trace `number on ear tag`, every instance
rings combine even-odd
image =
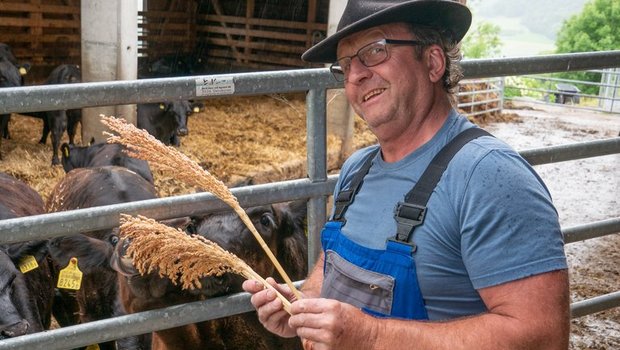
[[[60,271],[58,281],[57,287],[64,289],[79,290],[81,286],[82,277],[83,273],[79,270],[77,262],[78,262],[77,258],[73,257],[65,268]]]
[[[19,262],[19,268],[22,273],[26,273],[39,267],[37,262],[34,256],[30,255],[25,255]]]

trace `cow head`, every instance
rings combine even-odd
[[[17,67],[12,63],[8,61],[4,58],[0,56],[0,88],[9,87],[17,87],[22,85],[22,79],[19,71]]]
[[[88,167],[88,160],[93,156],[89,154],[97,152],[105,143],[95,143],[95,139],[93,136],[87,146],[78,146],[68,143],[63,143],[60,148],[61,152],[61,162],[66,173],[76,168]],[[108,164],[100,164],[101,166],[106,165],[115,165],[111,162]]]
[[[182,290],[169,279],[161,276],[156,272],[144,275],[140,274],[133,264],[132,259],[126,256],[127,250],[131,244],[131,240],[126,238],[118,242],[110,259],[110,266],[117,272],[120,298],[124,308],[128,312],[138,312],[196,300],[196,296],[188,292]],[[161,222],[170,226],[179,228],[187,226],[189,219],[188,217],[168,220]]]
[[[305,200],[291,203],[259,206],[247,209],[247,213],[259,233],[291,279],[296,280],[305,278],[307,271],[307,239],[305,234],[306,204]],[[240,219],[237,214],[231,212],[214,214],[193,218],[188,228],[189,233],[198,234],[216,243],[226,250],[236,255],[243,260],[259,274],[264,277],[272,276],[277,279],[282,280],[269,259],[253,235]],[[225,274],[219,277],[208,277],[201,279],[202,288],[198,292],[207,296],[214,296],[241,291],[242,277],[231,274]]]
[[[162,103],[159,107],[167,113],[171,114],[174,118],[176,129],[176,136],[184,136],[188,135],[187,119],[190,115],[199,110],[196,106],[194,106],[184,99],[179,101]]]
[[[82,234],[78,234],[54,238],[49,241],[49,251],[52,258],[61,268],[69,265],[69,261],[73,258],[77,259],[79,269],[85,274],[95,273],[102,269],[108,268],[108,264],[114,248],[118,241],[118,228],[113,229],[101,230]]]
[[[64,84],[81,83],[81,72],[79,66],[75,65],[66,64],[59,66],[59,70],[57,78],[56,84]]]
[[[61,162],[63,166],[63,169],[67,172],[71,171],[72,169],[80,167],[80,166],[77,162],[78,159],[80,159],[79,154],[83,152],[82,149],[85,147],[78,148],[73,145],[67,143],[63,143],[60,148],[61,152]]]
[[[20,76],[19,81],[19,86],[24,85],[24,81],[23,76],[25,76],[30,69],[30,64],[26,63],[20,64],[12,52],[10,46],[4,43],[0,43],[0,60],[4,60],[11,64],[17,69]]]
[[[43,285],[36,285],[33,279],[40,276],[36,271],[21,272],[19,267],[25,257],[30,257],[36,260],[40,267],[46,265],[46,249],[44,240],[30,242],[9,244],[0,246],[0,305],[0,339],[9,338],[41,331],[47,327],[49,314],[44,316],[41,305],[46,304],[51,305],[52,289],[48,288],[47,294],[44,289],[34,289],[38,287],[49,287],[51,281],[42,281]],[[44,304],[37,304],[40,296],[45,296],[48,300],[40,301]]]

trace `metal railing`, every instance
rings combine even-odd
[[[308,229],[310,265],[320,251],[319,233],[327,214],[327,197],[332,194],[337,175],[327,176],[326,155],[326,89],[342,87],[332,77],[327,69],[299,70],[127,81],[88,83],[58,86],[50,85],[0,89],[0,114],[24,111],[38,111],[108,105],[153,102],[174,98],[181,99],[209,98],[216,96],[204,95],[198,87],[209,81],[220,79],[233,83],[234,90],[228,96],[250,95],[307,91],[307,156],[308,178],[232,189],[240,204],[246,206],[308,198]],[[52,330],[0,341],[0,349],[64,349],[87,345],[197,322],[210,320],[252,310],[247,293],[234,295],[144,312]],[[118,226],[120,213],[139,214],[160,219],[224,210],[229,208],[210,193],[193,194],[20,218],[0,221],[0,243],[23,241],[39,238],[49,238],[73,233]],[[617,67],[620,61],[620,51],[598,52],[518,58],[466,61],[462,64],[467,79],[585,69]],[[620,153],[620,138],[592,142],[523,151],[523,156],[533,164],[540,164]],[[588,239],[620,231],[620,217],[563,229],[568,240]],[[581,316],[620,305],[620,292],[572,304],[574,316]]]
[[[504,94],[504,78],[491,78],[489,79],[469,79],[461,81],[459,85],[461,88],[457,95],[459,102],[457,106],[467,117],[473,117],[488,113],[501,112],[503,108]],[[463,87],[468,87],[468,89],[463,89]],[[464,100],[469,102],[460,102]]]
[[[588,70],[587,73],[594,73],[601,74],[603,78],[602,82],[597,82],[551,77],[551,76],[534,75],[513,77],[507,78],[505,83],[504,88],[513,91],[519,91],[522,96],[507,97],[507,99],[518,101],[525,101],[543,104],[569,104],[575,108],[600,111],[612,113],[620,112],[620,71],[616,72],[611,69],[607,70]],[[580,92],[588,86],[593,86],[599,88],[599,94],[596,95]],[[562,90],[562,85],[571,87],[573,91]]]

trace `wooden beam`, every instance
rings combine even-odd
[[[226,33],[226,37],[230,42],[230,47],[233,53],[233,54],[238,62],[241,62],[241,55],[238,50],[234,45],[233,47],[233,41],[232,37],[228,31]],[[215,11],[218,16],[222,16],[223,15],[223,11],[220,5],[219,0],[211,0]],[[220,20],[220,24],[221,24],[223,28],[227,28],[227,24],[225,22],[221,21]]]
[[[323,23],[310,23],[293,21],[277,20],[254,18],[247,19],[244,17],[226,16],[204,15],[200,15],[197,19],[214,22],[222,22],[237,24],[245,24],[247,22],[253,26],[261,26],[278,27],[288,29],[295,29],[304,30],[308,29],[325,31],[327,28],[327,24]]]
[[[308,6],[307,23],[313,23],[316,21],[317,7],[317,1],[315,0],[308,0]],[[307,27],[306,32],[307,37],[306,42],[306,47],[310,48],[309,47],[313,44],[312,40],[313,34],[313,30],[312,30]]]
[[[250,23],[250,19],[254,17],[255,1],[253,0],[247,0],[246,7],[246,25],[245,23],[246,32],[249,33],[251,32],[252,28]],[[251,49],[250,45],[249,45],[252,40],[250,35],[246,35],[245,38],[245,44],[244,54],[247,58],[251,53]]]
[[[295,41],[305,43],[306,41],[306,34],[299,34],[275,31],[253,30],[248,33],[247,34],[244,28],[234,28],[215,26],[201,26],[197,26],[197,31],[208,33],[216,33],[225,35],[230,42],[231,48],[235,41],[231,35],[237,35],[241,36],[250,35],[253,37],[259,37],[267,39],[291,41]]]
[[[39,40],[43,32],[42,25],[43,18],[43,14],[39,11],[34,11],[29,13],[29,17],[33,24],[32,25],[29,30],[29,34],[33,37],[30,41],[30,47],[34,52],[38,52],[40,49],[40,44]],[[41,0],[31,0],[30,3],[35,6],[41,6]]]

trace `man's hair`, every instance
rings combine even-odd
[[[463,77],[462,70],[459,63],[462,57],[460,50],[460,45],[453,40],[452,35],[448,32],[432,27],[415,25],[411,24],[410,28],[416,39],[423,42],[424,46],[416,46],[417,59],[421,59],[425,48],[431,45],[435,44],[441,47],[445,55],[445,64],[446,68],[442,80],[442,84],[444,89],[447,93],[451,103],[455,108],[458,102],[456,95],[458,84]]]

